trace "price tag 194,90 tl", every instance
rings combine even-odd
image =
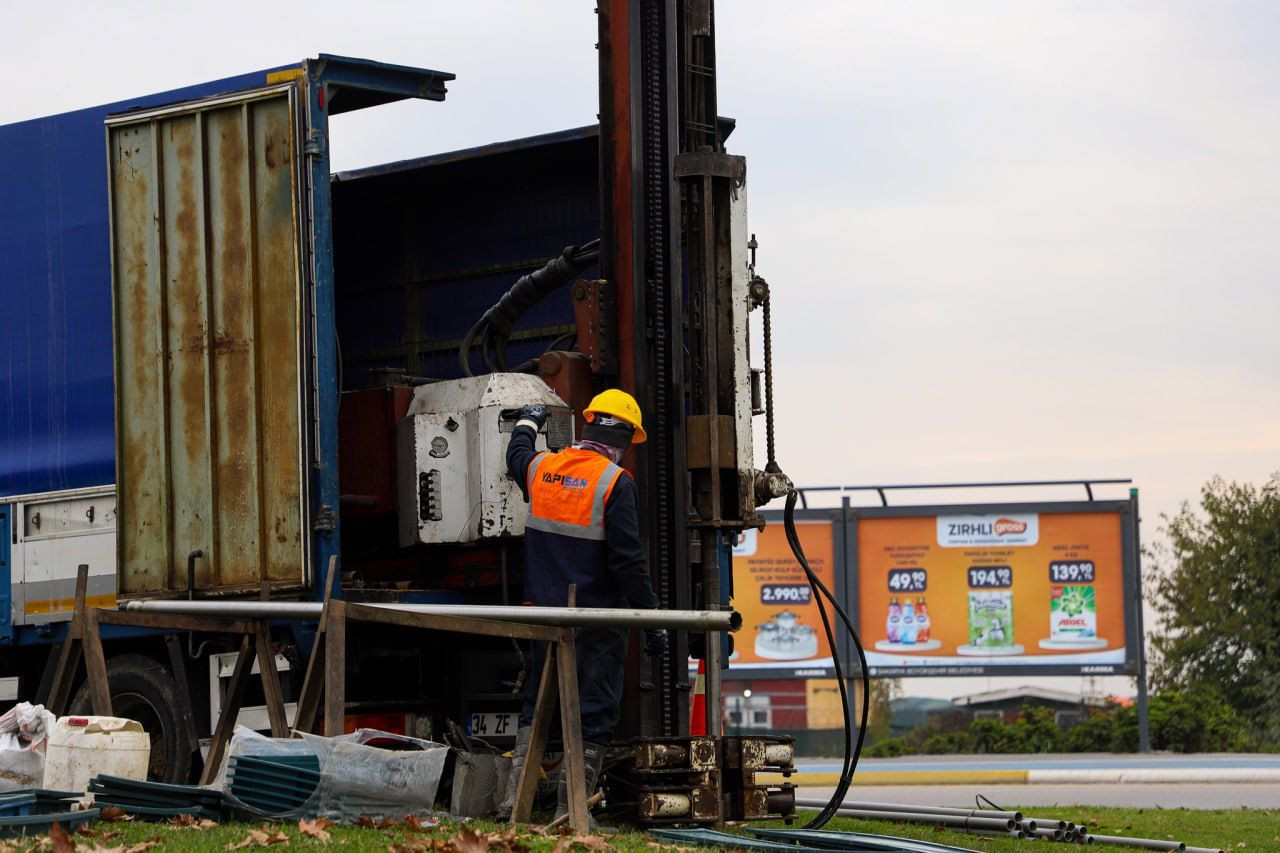
[[[968,569],[968,580],[970,588],[980,589],[989,588],[998,589],[1012,587],[1012,569],[1008,566],[973,566]]]

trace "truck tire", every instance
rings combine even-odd
[[[139,654],[123,654],[106,660],[113,715],[138,721],[150,735],[151,745],[148,777],[152,780],[178,784],[187,784],[191,772],[193,754],[198,746],[182,723],[176,710],[180,707],[178,688],[171,673],[158,661]],[[78,690],[70,704],[69,714],[92,715],[92,703],[87,682]]]

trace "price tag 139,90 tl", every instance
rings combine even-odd
[[[1051,583],[1058,584],[1085,583],[1094,583],[1096,575],[1095,565],[1092,561],[1080,560],[1078,561],[1054,561],[1049,563],[1049,578]]]

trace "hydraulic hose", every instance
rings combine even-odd
[[[505,343],[520,318],[534,305],[575,278],[599,260],[599,240],[595,239],[580,247],[570,246],[538,269],[519,278],[466,334],[459,348],[459,366],[464,376],[473,376],[470,360],[471,349],[479,336],[483,361],[487,370],[493,372],[506,369]]]
[[[824,809],[807,824],[806,828],[819,829],[833,817],[842,804],[852,780],[862,750],[868,723],[870,700],[868,665],[862,643],[847,613],[834,596],[811,569],[798,536],[794,515],[798,492],[793,489],[787,497],[784,513],[784,525],[787,539],[794,556],[806,575],[815,596],[832,655],[833,665],[841,698],[844,721],[844,755],[842,772],[831,798]],[[856,743],[852,739],[847,688],[834,632],[822,600],[824,596],[848,631],[859,659],[862,688],[862,706]]]

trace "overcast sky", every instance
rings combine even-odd
[[[747,156],[752,227],[761,242],[759,270],[773,287],[780,461],[798,483],[884,483],[1132,476],[1143,492],[1145,539],[1155,537],[1158,513],[1172,511],[1212,475],[1258,482],[1280,467],[1280,288],[1276,284],[1280,239],[1280,4],[1272,2],[798,2],[722,1],[717,5],[720,108],[739,122],[729,148]],[[0,48],[10,85],[0,103],[0,124],[160,90],[332,52],[447,70],[458,74],[445,103],[408,102],[335,119],[334,166],[347,168],[592,123],[597,112],[595,22],[591,2],[386,3],[315,0],[303,7],[255,2],[194,3],[117,1],[8,4]]]

